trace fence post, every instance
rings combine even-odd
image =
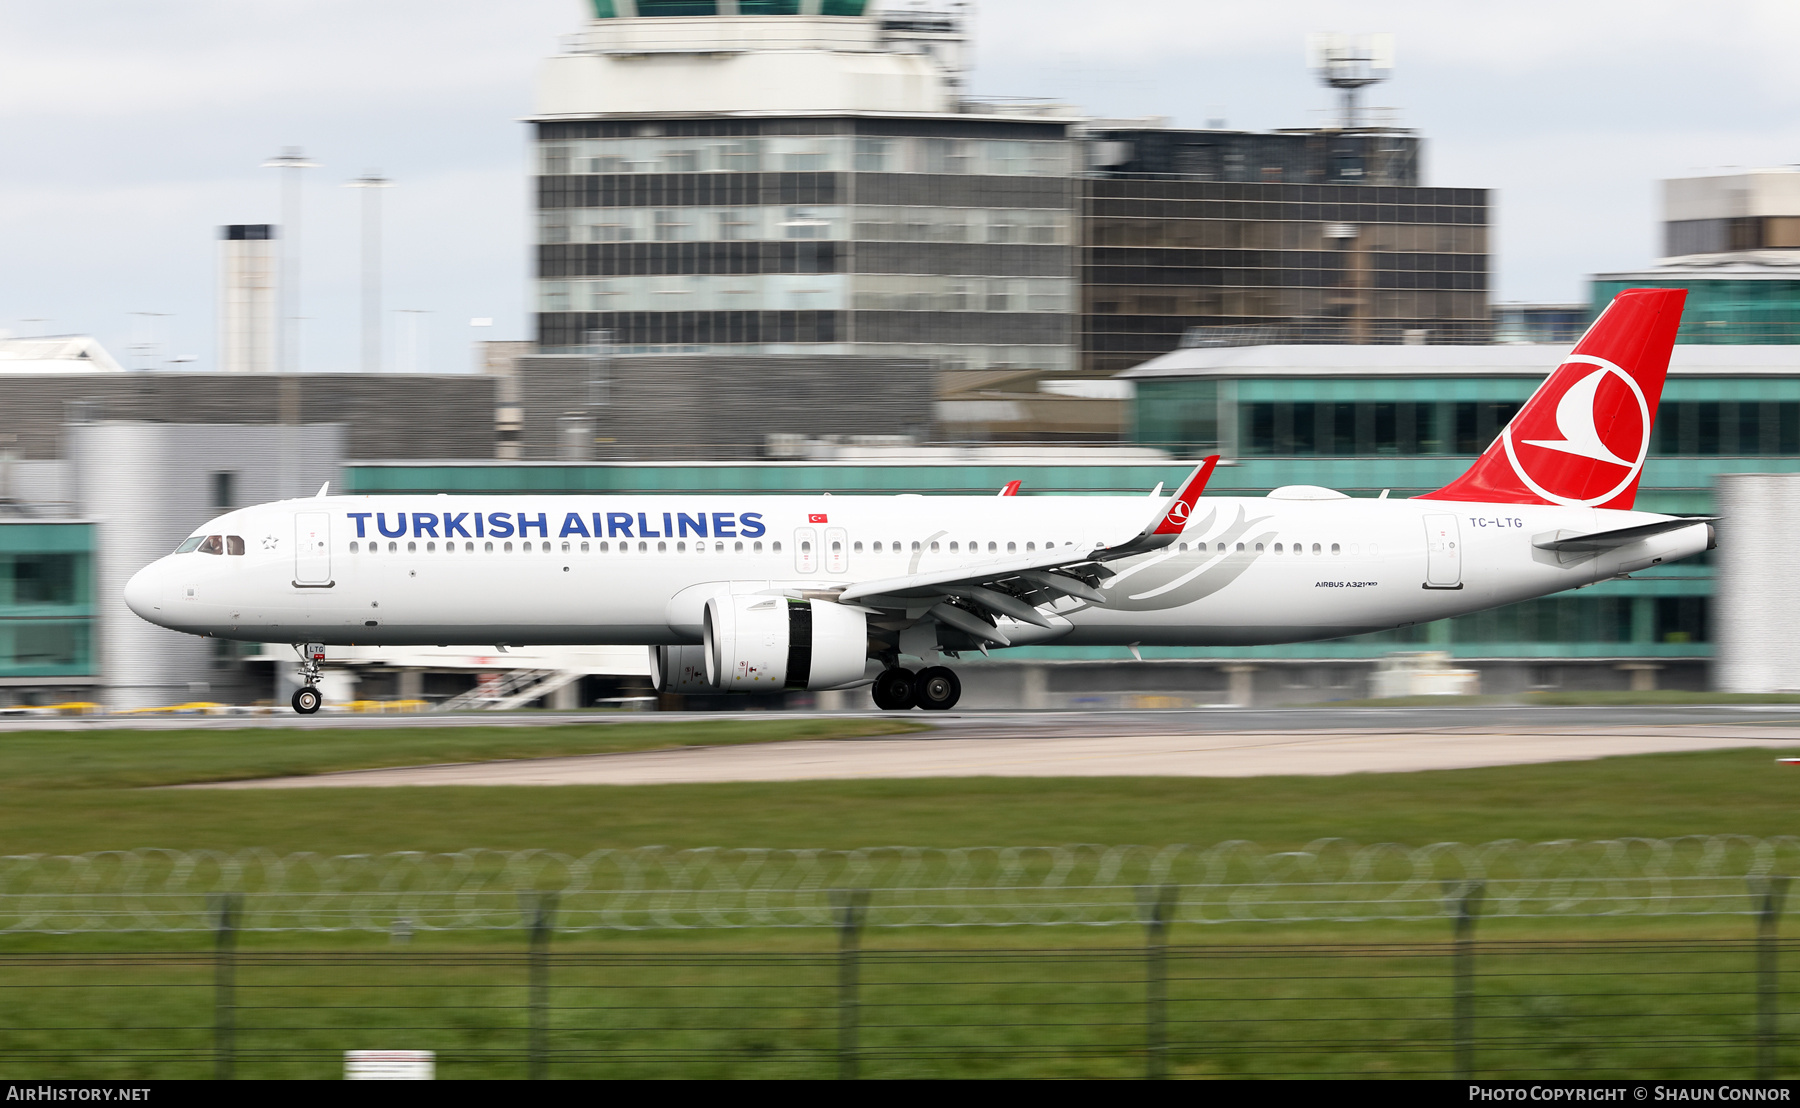
[[[1166,1079],[1167,1073],[1166,999],[1167,993],[1167,971],[1166,967],[1167,933],[1176,903],[1177,887],[1165,884],[1153,891],[1145,888],[1139,890],[1140,900],[1145,910],[1146,936],[1145,961],[1146,993],[1146,1078],[1152,1080]]]
[[[864,922],[869,899],[868,889],[832,890],[832,900],[839,936],[838,1045],[838,1076],[840,1080],[853,1080],[859,1077],[859,934]]]
[[[1790,879],[1786,875],[1749,878],[1757,916],[1757,977],[1756,1068],[1759,1079],[1774,1079],[1777,1067],[1779,996],[1778,961],[1778,925]]]
[[[547,1079],[548,1073],[549,969],[549,949],[553,920],[557,899],[553,892],[530,893],[526,903],[530,940],[528,961],[529,1053],[529,1078],[533,1080]]]
[[[236,933],[240,923],[241,895],[233,893],[213,895],[210,905],[214,926],[214,1080],[230,1080],[234,1078],[235,1052],[235,953]]]
[[[1473,943],[1475,923],[1485,888],[1485,881],[1446,882],[1447,906],[1453,918],[1454,934],[1452,954],[1453,1002],[1452,1016],[1454,1077],[1461,1080],[1472,1079],[1474,1067],[1474,990]]]

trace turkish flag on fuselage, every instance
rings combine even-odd
[[[1421,499],[1506,503],[1551,504],[1629,509],[1633,504],[1687,291],[1681,289],[1629,289],[1620,293],[1465,475]]]

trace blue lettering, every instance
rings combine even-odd
[[[364,512],[362,513],[348,513],[349,517],[356,521],[357,537],[362,538],[366,537],[365,530],[365,522],[373,513]]]
[[[592,517],[593,527],[592,536],[596,538],[601,538],[606,536],[606,531],[602,521],[602,514],[598,512],[593,512]]]
[[[671,513],[665,512],[662,513],[663,531],[663,535],[667,537],[674,537],[674,527]]]
[[[469,513],[459,513],[453,514],[446,512],[443,516],[444,538],[462,537],[466,538],[471,537],[461,522],[467,518]],[[477,516],[477,526],[479,526],[479,516]]]
[[[474,512],[475,533],[476,537],[484,537],[483,515],[479,512]]]
[[[678,513],[680,537],[687,537],[692,527],[692,533],[701,538],[708,537],[707,522],[706,514],[702,513],[697,517],[692,517],[685,513]]]
[[[393,530],[389,530],[385,522],[385,513],[376,513],[378,528],[383,536],[391,538],[403,537],[407,531],[407,517],[405,513],[399,513],[397,527]]]
[[[585,538],[590,536],[585,523],[577,513],[567,513],[559,534],[559,538],[577,534]]]
[[[734,512],[712,513],[713,531],[715,537],[723,538],[736,537]]]
[[[608,512],[607,517],[607,524],[606,533],[608,537],[632,537],[632,520],[629,513],[619,512]]]
[[[415,537],[437,537],[438,517],[436,513],[414,513],[412,518]]]
[[[760,513],[743,513],[740,518],[740,523],[743,528],[742,535],[747,538],[756,538],[764,535],[766,530],[762,522],[762,517]]]
[[[518,515],[518,531],[521,538],[527,537],[530,527],[535,526],[540,532],[540,536],[547,538],[547,528],[546,513],[540,512],[534,521],[526,517],[521,511]]]
[[[505,512],[489,513],[488,522],[492,537],[499,538],[511,537],[514,533],[510,513]]]
[[[648,528],[646,513],[640,512],[638,515],[639,537],[646,538],[655,538],[664,537],[660,534],[652,531]]]

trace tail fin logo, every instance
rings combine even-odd
[[[1571,354],[1553,377],[1564,376],[1568,382],[1551,409],[1551,396],[1541,393],[1502,431],[1502,440],[1510,466],[1527,488],[1549,502],[1572,506],[1595,506],[1611,501],[1635,482],[1648,456],[1652,423],[1649,405],[1637,380],[1614,363],[1592,355]],[[1602,465],[1569,465],[1570,456]],[[1582,376],[1575,367],[1584,364],[1598,368]]]

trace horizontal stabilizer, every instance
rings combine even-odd
[[[1679,517],[1636,526],[1588,534],[1570,534],[1565,531],[1558,531],[1535,539],[1532,544],[1535,548],[1560,553],[1595,553],[1618,548],[1643,539],[1696,525],[1714,522],[1721,517]]]

